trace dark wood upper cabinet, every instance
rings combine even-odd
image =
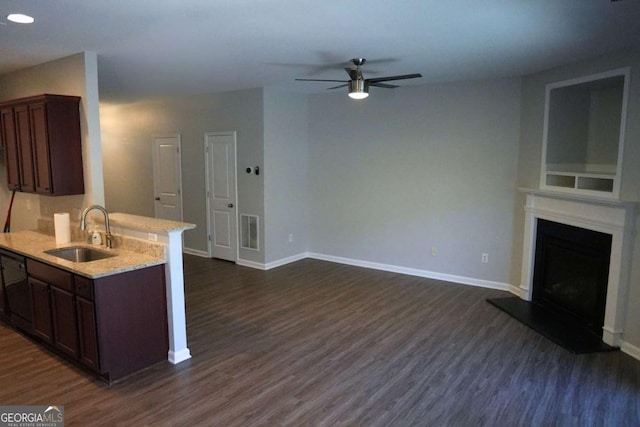
[[[1,109],[0,110],[0,134],[2,138],[2,145],[5,150],[5,161],[7,172],[7,182],[9,190],[18,190],[20,187],[20,176],[18,154],[18,148],[14,110],[12,107],[6,107]]]
[[[8,189],[54,196],[80,194],[84,194],[84,184],[80,124],[79,97],[49,94],[0,103],[1,129],[2,143],[5,147]]]
[[[14,108],[14,113],[16,124],[16,134],[18,145],[18,157],[20,190],[24,192],[35,192],[34,178],[33,155],[33,150],[31,132],[31,125],[29,117],[29,105],[21,105]]]

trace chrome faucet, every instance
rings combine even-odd
[[[112,236],[110,232],[109,216],[107,210],[103,207],[99,205],[91,205],[82,212],[81,219],[80,230],[86,230],[86,217],[89,212],[94,209],[98,209],[104,214],[105,220],[106,236],[105,234],[106,241],[106,245],[108,248],[112,248]]]

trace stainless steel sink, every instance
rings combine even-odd
[[[110,253],[104,251],[82,246],[76,246],[72,247],[58,248],[45,251],[45,253],[73,262],[86,262],[109,258],[117,255]]]

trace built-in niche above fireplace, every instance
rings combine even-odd
[[[545,112],[540,183],[540,188],[606,197],[618,198],[620,193],[621,173],[629,83],[631,72],[630,68],[623,68],[548,84],[546,88]]]
[[[625,138],[626,114],[630,75],[630,68],[624,68],[548,84],[546,90],[540,188],[602,197],[618,198],[620,193],[623,147]]]
[[[596,334],[601,336],[604,320],[611,248],[611,234],[604,233],[542,219],[537,219],[536,243],[532,297],[533,302],[566,315],[571,319]]]

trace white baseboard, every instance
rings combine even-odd
[[[267,263],[266,264],[247,260],[241,259],[237,259],[237,264],[243,266],[263,270],[268,270],[301,260],[309,257],[307,253],[301,253],[289,257]]]
[[[190,350],[187,348],[183,349],[175,352],[170,350],[168,353],[168,358],[169,362],[173,364],[177,364],[182,362],[191,358]]]
[[[260,263],[239,258],[236,262],[237,265],[248,267],[261,270],[266,270],[265,265],[264,263]]]
[[[261,270],[268,270],[307,258],[315,259],[349,265],[409,275],[486,288],[501,290],[509,292],[524,299],[525,297],[525,291],[519,287],[510,284],[435,272],[367,261],[310,252],[305,252],[271,262],[266,264],[242,259],[237,259],[237,265],[244,266]],[[623,341],[620,347],[623,352],[640,361],[640,347],[635,346],[625,341]],[[184,248],[184,252],[199,256],[208,257],[206,252]],[[186,358],[171,363],[178,363],[191,357],[187,348]],[[173,357],[180,356],[186,356],[177,354]]]
[[[210,258],[209,254],[205,251],[198,250],[190,248],[184,247],[183,248],[183,253],[184,253],[205,258]]]
[[[301,253],[289,257],[283,258],[279,260],[273,261],[269,263],[265,264],[265,270],[269,270],[278,267],[294,262],[307,258],[308,258],[308,253]]]
[[[508,291],[524,300],[526,300],[526,291],[519,287],[514,285],[508,285],[510,286],[510,290],[509,288]]]
[[[315,253],[308,253],[308,257],[315,259],[333,262],[355,266],[415,276],[445,281],[474,286],[502,290],[514,293],[513,292],[517,287],[509,284],[485,280],[435,272],[392,265],[347,258]]]
[[[623,341],[620,347],[623,352],[629,355],[637,360],[640,360],[640,347],[635,346],[625,341]]]

